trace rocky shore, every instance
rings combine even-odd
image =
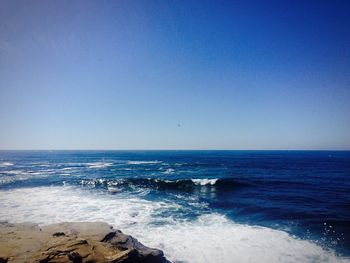
[[[0,263],[22,262],[57,263],[69,262],[80,263],[153,263],[168,263],[161,250],[146,247],[131,236],[123,234],[122,232],[105,223],[98,222],[70,223],[63,223],[44,226],[40,226],[32,224],[11,224],[3,221],[0,225]]]

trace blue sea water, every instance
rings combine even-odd
[[[222,262],[232,262],[232,254],[237,262],[254,262],[254,256],[258,257],[260,262],[348,262],[350,254],[350,152],[334,151],[0,151],[0,221],[7,220],[11,222],[33,222],[44,224],[65,221],[106,221],[139,238],[148,245],[153,245],[163,249],[166,255],[175,262],[213,262],[214,257]],[[193,256],[194,251],[201,256]]]

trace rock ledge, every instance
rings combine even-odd
[[[55,224],[41,227],[33,224],[11,224],[3,221],[0,225],[0,263],[23,262],[56,263],[74,262],[75,263],[162,263],[170,263],[165,258],[161,250],[146,247],[131,236],[123,234],[122,232],[105,223],[100,222],[66,223]]]

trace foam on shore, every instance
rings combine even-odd
[[[134,196],[118,195],[110,195],[79,188],[80,187],[42,187],[6,190],[0,190],[0,220],[7,220],[11,222],[33,222],[43,224],[48,224],[66,221],[104,221],[139,239],[144,244],[164,250],[166,257],[175,262],[305,262],[350,262],[350,259],[337,257],[332,251],[327,251],[312,242],[299,239],[291,236],[285,232],[268,228],[235,223],[224,216],[216,213],[205,214],[193,220],[187,220],[179,219],[175,216],[181,208],[180,205],[170,202],[150,202]],[[159,216],[162,212],[167,212],[167,217]]]

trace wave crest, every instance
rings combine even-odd
[[[88,168],[95,169],[106,168],[112,165],[112,163],[104,162],[96,162],[94,163],[89,163],[87,164]]]
[[[2,162],[1,164],[0,162],[0,167],[6,167],[14,165],[13,163],[9,162]]]
[[[222,179],[217,178],[211,179],[187,179],[171,180],[151,178],[131,178],[109,179],[100,178],[98,179],[87,180],[83,180],[79,183],[84,186],[103,187],[115,187],[123,188],[132,187],[148,188],[158,190],[175,190],[190,191],[198,189],[196,188],[209,187],[214,187],[219,190],[228,190],[241,187],[247,186],[247,184],[233,179],[224,178]]]
[[[163,162],[156,160],[154,161],[129,161],[126,163],[132,165],[136,165],[151,164],[158,164]]]
[[[194,183],[194,184],[203,186],[208,185],[215,185],[215,183],[219,180],[217,179],[191,179]]]

